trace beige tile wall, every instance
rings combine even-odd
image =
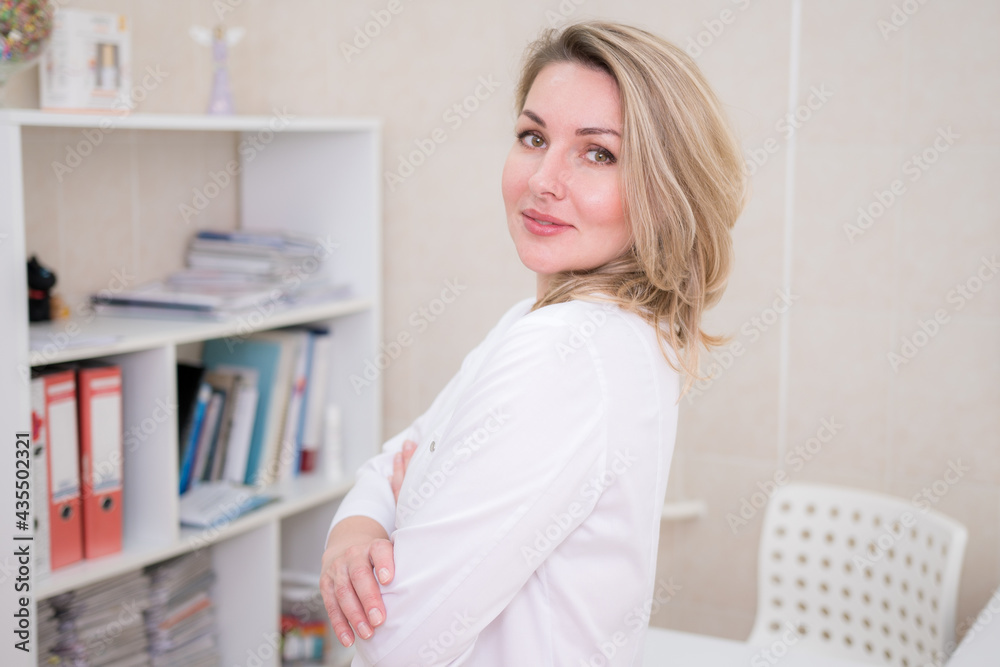
[[[394,363],[386,374],[385,433],[396,432],[427,406],[470,349],[514,301],[533,293],[533,277],[521,267],[506,235],[499,189],[500,168],[512,138],[512,87],[521,50],[531,37],[563,12],[570,20],[599,17],[638,23],[686,46],[701,35],[699,62],[733,115],[749,155],[777,146],[754,171],[754,198],[734,231],[738,256],[728,293],[706,321],[711,331],[732,334],[747,351],[683,405],[669,496],[705,499],[710,511],[700,520],[663,526],[659,576],[683,587],[653,623],[743,639],[753,625],[759,516],[733,534],[724,517],[786,464],[786,454],[813,435],[825,417],[844,426],[793,478],[857,486],[909,497],[942,476],[952,460],[972,468],[941,500],[938,508],[969,526],[970,536],[959,603],[959,622],[976,612],[1000,579],[1000,279],[974,284],[977,268],[1000,249],[1000,113],[999,5],[989,0],[926,3],[897,30],[883,35],[877,24],[893,12],[893,0],[709,0],[564,0],[487,3],[400,0],[403,10],[349,62],[341,50],[387,1],[231,0],[227,23],[247,28],[247,38],[232,50],[231,73],[239,112],[266,114],[279,107],[296,114],[363,114],[385,118],[384,161],[387,171],[435,128],[445,128],[448,138],[404,183],[385,191],[385,338],[413,329],[408,316],[439,293],[449,278],[469,287]],[[59,270],[69,293],[78,296],[106,285],[121,268],[141,282],[177,267],[189,230],[176,209],[234,150],[227,141],[168,141],[153,132],[117,132],[88,159],[89,168],[58,182],[50,167],[79,136],[78,131],[27,133],[28,246]],[[140,111],[199,112],[207,102],[210,55],[186,36],[190,24],[212,25],[226,0],[148,1],[80,0],[66,5],[125,12],[133,17],[135,70],[157,67],[168,74],[140,106]],[[912,360],[893,370],[886,357],[940,308],[949,319]],[[897,178],[906,191],[852,243],[844,229]],[[496,82],[497,89],[456,128],[443,115],[477,87],[482,77]],[[238,217],[235,192],[217,198],[196,224],[232,228]],[[907,160],[932,146],[939,129],[950,128],[959,137],[923,171],[907,171]],[[37,107],[35,76],[23,75],[10,84],[8,104]],[[814,103],[793,139],[778,124],[790,108],[790,84],[799,92],[791,107]],[[767,312],[783,289],[793,301],[788,312],[765,325]],[[960,309],[948,291],[969,280],[980,290]],[[704,31],[727,8],[734,19],[716,36]]]

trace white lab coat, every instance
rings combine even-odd
[[[354,666],[468,665],[478,667],[639,665],[649,615],[672,594],[665,582],[654,582],[661,510],[676,436],[679,377],[666,362],[657,345],[653,328],[638,316],[611,305],[575,300],[529,312],[533,299],[517,303],[471,353],[428,410],[358,471],[356,486],[345,497],[331,525],[350,515],[365,515],[382,523],[394,544],[395,578],[381,589],[388,617],[369,640],[357,639]],[[407,438],[417,442],[396,506],[389,482],[393,455]]]

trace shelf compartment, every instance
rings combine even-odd
[[[175,345],[233,336],[243,336],[253,332],[323,320],[366,311],[374,307],[369,299],[346,299],[333,302],[277,309],[257,325],[248,314],[232,320],[217,322],[102,316],[30,324],[31,338],[50,340],[45,347],[28,352],[32,367],[137,351],[168,345]],[[78,340],[81,344],[74,346],[74,340]]]
[[[305,475],[287,483],[268,488],[282,498],[216,529],[181,529],[177,539],[168,544],[154,545],[131,545],[119,554],[92,560],[85,560],[58,570],[35,582],[36,599],[43,599],[158,562],[174,556],[225,541],[270,523],[275,523],[288,516],[343,497],[353,485],[353,477],[340,480],[329,480],[319,475]]]

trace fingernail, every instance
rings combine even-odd
[[[373,626],[377,626],[381,623],[383,619],[382,614],[378,608],[372,608],[368,614],[369,619]]]
[[[372,635],[372,630],[370,626],[366,623],[363,622],[358,625],[358,631],[362,638],[367,639]]]
[[[340,635],[340,640],[342,644],[346,647],[350,647],[353,642],[353,638],[350,634],[346,632]]]
[[[381,583],[387,583],[390,578],[390,573],[387,568],[381,568],[378,572],[378,576]]]
[[[406,443],[405,443],[404,447],[408,450],[412,451],[412,450],[416,449],[417,444],[411,441]]]
[[[399,464],[402,460],[402,454],[401,452],[397,452],[394,456],[394,462]]]

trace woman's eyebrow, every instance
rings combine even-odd
[[[621,133],[613,129],[596,127],[584,127],[576,130],[575,135],[582,136],[608,134],[621,138]],[[521,114],[526,116],[541,127],[546,128],[545,122],[535,113],[528,109],[524,109]]]

